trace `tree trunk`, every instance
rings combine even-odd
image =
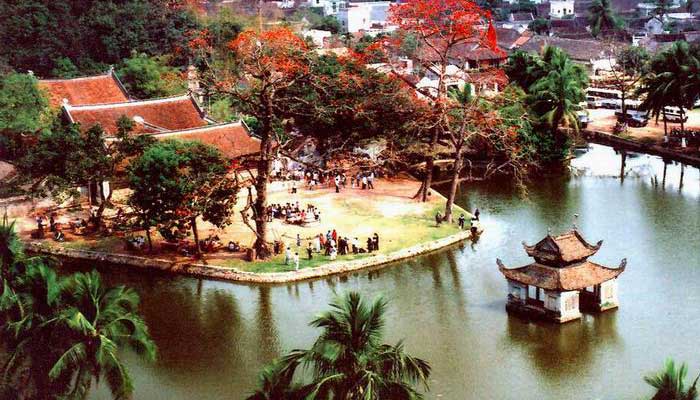
[[[426,171],[425,176],[423,182],[423,191],[421,201],[425,203],[428,199],[428,195],[433,179],[434,160],[434,156],[432,153],[426,156]],[[438,138],[438,132],[436,128],[432,134],[430,145],[430,152],[434,149],[437,144]]]
[[[253,207],[254,211],[254,217],[256,228],[256,239],[254,246],[256,253],[256,258],[261,259],[269,258],[271,255],[270,247],[267,241],[267,222],[265,217],[265,213],[267,206],[267,188],[271,164],[272,148],[272,101],[268,97],[265,101],[267,115],[262,119],[261,142],[261,153],[258,162],[257,174],[255,183],[256,193],[256,199]]]
[[[191,224],[194,237],[195,244],[196,254],[201,257],[202,255],[201,247],[200,247],[198,231],[196,221],[197,216],[195,216],[191,218]]]
[[[111,201],[111,199],[113,192],[110,186],[110,194],[105,198],[103,190],[104,186],[104,182],[100,180],[99,186],[100,200],[100,204],[96,212],[95,220],[96,228],[99,229],[102,224],[102,216],[106,207]]]
[[[666,108],[662,109],[662,113],[664,126],[664,135],[666,139],[667,140],[668,140],[668,136],[667,123],[665,109]]]
[[[683,122],[684,116],[684,111],[683,107],[679,107],[680,113],[680,119],[681,133],[682,137],[681,135],[682,138],[684,134],[684,120]]]
[[[146,227],[145,231],[148,243],[149,248],[149,252],[151,252],[153,251],[152,240],[150,230],[150,226],[149,226],[147,227]]]
[[[453,166],[453,170],[450,188],[447,198],[445,209],[445,213],[444,218],[447,223],[452,223],[452,210],[459,182],[460,170],[461,172],[463,161],[463,155],[460,147],[455,153],[455,158]]]
[[[621,105],[623,120],[626,121],[627,121],[626,107],[626,99],[625,92],[623,89],[621,92]]]

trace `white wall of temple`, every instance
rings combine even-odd
[[[579,291],[573,291],[559,292],[553,291],[544,291],[544,305],[546,309],[560,313],[562,319],[566,320],[576,318],[580,316],[579,303]]]
[[[507,280],[509,298],[513,301],[519,301],[524,303],[527,297],[527,285],[517,282],[511,280]]]
[[[617,305],[619,301],[618,298],[618,284],[617,279],[613,279],[608,281],[604,282],[600,285],[600,305]]]

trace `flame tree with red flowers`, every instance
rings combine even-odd
[[[267,189],[271,166],[276,145],[282,142],[280,127],[290,115],[291,93],[300,85],[307,83],[310,79],[311,54],[305,42],[286,28],[278,28],[262,32],[244,31],[228,44],[233,55],[217,65],[211,65],[211,84],[216,92],[228,97],[237,111],[244,115],[255,117],[260,125],[257,133],[261,139],[261,146],[255,179],[255,198],[252,208],[256,240],[254,246],[257,258],[261,259],[268,258],[271,254],[265,215],[267,204]]]
[[[485,169],[490,173],[521,165],[519,158],[513,158],[517,145],[513,131],[501,119],[495,109],[496,105],[480,93],[483,86],[499,82],[503,85],[508,82],[502,71],[494,66],[486,65],[470,66],[469,61],[475,53],[490,53],[496,56],[503,52],[497,46],[495,30],[492,25],[490,12],[479,7],[475,2],[468,0],[410,0],[391,6],[389,20],[400,28],[394,40],[384,40],[384,47],[391,58],[395,59],[404,39],[409,36],[418,42],[418,48],[413,58],[422,72],[433,77],[432,83],[424,84],[402,72],[394,71],[419,93],[429,106],[419,120],[421,131],[426,133],[425,172],[421,189],[417,195],[425,202],[432,183],[436,155],[446,149],[452,154],[453,173],[444,216],[445,221],[452,221],[452,208],[465,156],[469,151],[478,157],[492,158]]]

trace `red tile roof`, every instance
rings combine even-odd
[[[224,156],[231,159],[247,155],[255,154],[260,152],[260,139],[251,136],[244,124],[240,122],[212,125],[201,128],[158,133],[152,135],[159,140],[171,139],[199,141],[211,145],[219,149]]]
[[[499,262],[499,269],[507,279],[548,290],[559,291],[581,290],[585,288],[600,284],[609,280],[617,278],[625,269],[624,262],[620,268],[609,268],[589,261],[585,261],[578,264],[565,268],[557,268],[535,263],[520,268],[508,269]]]
[[[47,91],[49,96],[50,104],[53,107],[60,107],[63,103],[65,98],[70,105],[80,105],[124,102],[129,100],[127,94],[114,74],[110,71],[108,74],[96,76],[71,79],[43,80],[39,80],[39,87]]]
[[[528,255],[536,258],[538,262],[553,265],[561,265],[584,260],[597,252],[603,243],[600,241],[595,245],[589,244],[580,234],[577,230],[574,229],[564,234],[556,236],[548,235],[534,246],[528,246],[523,244]]]
[[[63,110],[72,122],[80,123],[83,129],[88,129],[96,124],[100,124],[108,136],[116,134],[117,129],[116,122],[122,115],[137,121],[136,132],[149,133],[188,129],[206,126],[208,122],[202,111],[190,95],[159,99],[118,103],[79,106],[65,105]]]

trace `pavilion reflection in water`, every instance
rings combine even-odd
[[[499,269],[508,281],[508,300],[506,306],[508,312],[562,323],[581,318],[581,310],[599,312],[618,307],[618,291],[617,278],[624,270],[627,262],[624,258],[618,268],[611,268],[591,262],[587,259],[596,253],[602,245],[602,240],[595,245],[588,244],[575,227],[570,232],[557,236],[548,235],[534,246],[523,244],[527,254],[535,259],[534,263],[522,267],[509,269],[504,266],[500,259],[497,260]]]

